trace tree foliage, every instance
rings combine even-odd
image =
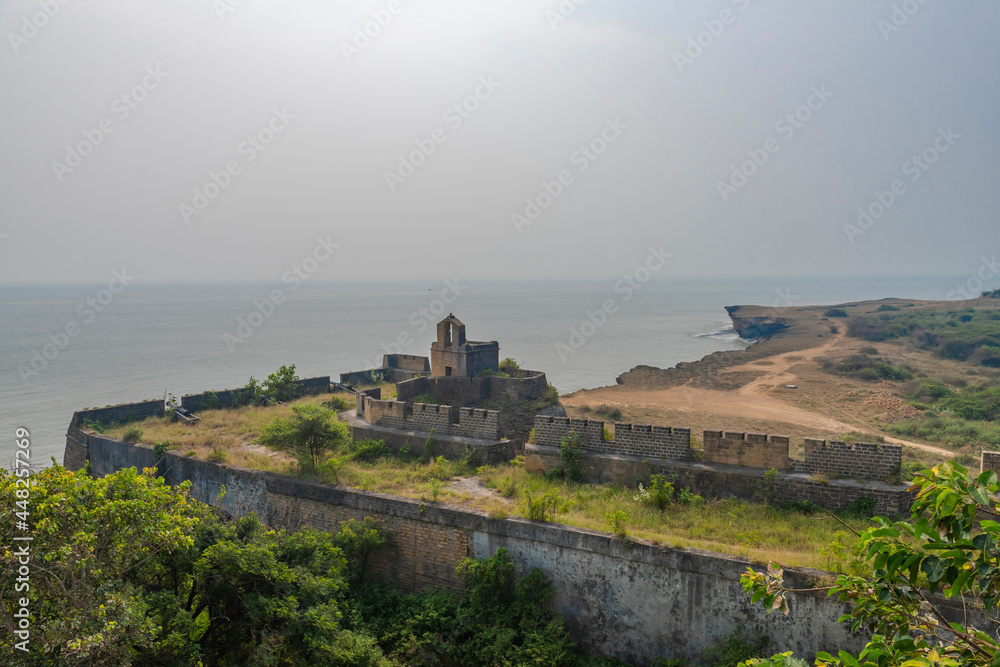
[[[331,410],[318,405],[309,404],[292,407],[293,414],[289,419],[279,418],[263,429],[259,438],[259,443],[269,448],[291,452],[298,460],[301,467],[311,470],[322,464],[328,451],[335,450],[351,440],[347,424],[334,420],[335,413]]]
[[[1000,510],[998,476],[989,470],[974,478],[963,466],[948,462],[916,475],[912,489],[917,492],[910,521],[895,521],[876,516],[877,525],[862,534],[861,551],[869,569],[868,577],[841,575],[828,593],[850,603],[853,611],[842,618],[853,632],[869,631],[872,638],[858,657],[841,650],[838,655],[817,654],[817,665],[923,666],[936,665],[1000,665],[1000,644],[995,636],[987,633],[970,621],[962,624],[949,621],[933,594],[962,599],[973,614],[977,611],[991,623],[996,622],[1000,593]],[[766,574],[748,570],[742,582],[754,602],[762,602],[768,609],[789,613],[781,569],[771,565]],[[805,664],[787,653],[747,665],[800,665]]]

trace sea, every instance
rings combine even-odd
[[[501,357],[514,357],[523,368],[544,371],[561,393],[615,384],[617,376],[640,364],[666,368],[680,362],[697,360],[715,351],[741,349],[752,343],[735,334],[724,307],[729,305],[798,306],[884,298],[944,299],[960,280],[952,277],[750,278],[681,279],[656,277],[644,284],[619,280],[426,281],[416,282],[304,282],[299,287],[257,283],[227,284],[188,284],[70,285],[0,285],[0,463],[12,467],[17,428],[30,432],[32,467],[43,467],[62,460],[67,426],[75,410],[244,386],[252,375],[260,380],[283,365],[294,364],[299,377],[332,376],[379,366],[384,353],[428,355],[437,322],[452,313],[465,323],[469,340],[499,340]]]

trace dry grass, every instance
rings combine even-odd
[[[121,438],[129,428],[138,427],[142,432],[141,442],[150,445],[159,442],[170,442],[169,449],[184,455],[250,468],[288,474],[296,467],[294,458],[285,453],[267,451],[254,445],[262,429],[277,418],[290,416],[295,405],[318,404],[330,399],[329,393],[307,397],[282,405],[259,407],[246,407],[239,409],[204,410],[198,413],[199,422],[186,424],[169,417],[154,418],[110,428],[106,432],[109,437]],[[349,402],[347,393],[333,394]]]
[[[349,452],[335,452],[341,463],[336,473],[330,465],[318,474],[323,481],[432,502],[448,503],[479,509],[498,517],[527,515],[527,495],[537,498],[549,492],[559,495],[564,510],[552,519],[557,522],[607,532],[606,515],[621,511],[625,513],[627,535],[671,547],[704,549],[748,558],[755,561],[838,570],[848,567],[842,556],[828,555],[828,546],[836,539],[851,544],[855,542],[834,519],[819,515],[811,516],[738,500],[709,501],[697,506],[674,504],[664,512],[632,499],[637,491],[614,486],[573,484],[527,473],[519,462],[472,469],[455,461],[385,458],[369,463],[351,459]],[[293,405],[324,402],[329,395],[307,397],[288,405],[199,412],[200,422],[190,425],[159,417],[107,430],[110,437],[121,437],[129,426],[138,426],[143,432],[141,443],[170,442],[173,451],[207,460],[290,475],[299,472],[293,458],[283,453],[270,452],[253,444],[262,428],[278,417],[290,416]],[[458,477],[474,477],[490,491],[468,493],[448,486]],[[868,525],[866,521],[848,520],[858,530]],[[392,396],[391,388],[384,388],[383,396]]]

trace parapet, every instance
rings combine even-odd
[[[902,446],[891,444],[859,443],[850,444],[836,440],[806,439],[804,446],[805,459],[803,467],[805,472],[818,473],[829,473],[862,479],[886,480],[896,477],[900,474],[902,457]]]
[[[790,439],[786,436],[757,433],[706,430],[703,434],[703,447],[702,460],[709,462],[758,468],[786,470],[793,467],[789,457]]]

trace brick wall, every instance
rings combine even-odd
[[[704,430],[702,460],[709,462],[765,469],[775,468],[779,470],[791,469],[792,465],[789,458],[789,437],[756,433],[712,431]]]
[[[76,412],[71,423],[75,427],[82,426],[87,421],[108,425],[114,422],[118,424],[146,419],[146,418],[162,416],[165,409],[165,403],[162,399],[144,402],[91,409]]]
[[[811,439],[806,439],[804,447],[805,457],[803,468],[806,472],[815,472],[833,473],[854,478],[882,480],[898,477],[901,469],[902,449],[901,445],[862,443],[848,444],[842,441]]]
[[[412,429],[421,431],[430,432],[433,428],[437,433],[447,434],[452,432],[452,410],[451,406],[416,403],[412,406]]]
[[[494,440],[500,440],[499,412],[468,408],[457,409],[453,406],[416,403],[411,406],[401,401],[381,401],[367,397],[363,399],[364,411],[358,415],[372,425],[425,432],[429,433],[432,429],[437,433],[444,435],[452,435]]]
[[[391,368],[423,373],[431,373],[430,361],[428,357],[414,355],[392,354],[387,354],[383,356],[383,368]]]
[[[658,657],[695,656],[738,627],[758,629],[771,638],[773,652],[790,650],[806,657],[818,651],[860,650],[867,637],[850,635],[846,626],[836,621],[848,607],[819,593],[790,593],[794,622],[750,602],[739,582],[748,565],[744,559],[635,541],[625,544],[607,533],[515,518],[496,520],[479,511],[361,491],[186,458],[169,451],[165,467],[170,485],[190,479],[192,496],[216,501],[220,485],[226,485],[225,509],[237,515],[254,510],[273,527],[294,529],[304,525],[335,532],[345,520],[373,517],[394,533],[395,547],[374,556],[369,567],[373,578],[388,577],[408,591],[439,587],[459,589],[463,586],[454,569],[463,558],[492,556],[499,547],[507,548],[521,573],[535,566],[552,580],[557,593],[552,606],[565,617],[570,634],[584,647],[640,665],[649,665]],[[103,440],[89,452],[95,470],[113,472],[133,462],[148,461],[150,448]],[[785,568],[786,583],[793,588],[809,588],[822,572]],[[961,621],[961,603],[935,600],[950,618]],[[696,469],[698,465],[671,462],[676,468]]]
[[[1000,452],[991,452],[983,451],[981,454],[981,465],[980,472],[988,471],[992,471],[1000,473]]]
[[[580,435],[587,450],[603,453],[672,459],[683,459],[688,457],[690,448],[690,430],[683,428],[616,423],[614,440],[606,440],[604,436],[606,423],[599,420],[582,420],[538,415],[535,419],[535,444],[550,447],[559,447],[563,438],[573,433]]]
[[[464,436],[494,440],[499,438],[499,412],[468,408],[461,408],[459,412],[459,422],[457,433]]]

